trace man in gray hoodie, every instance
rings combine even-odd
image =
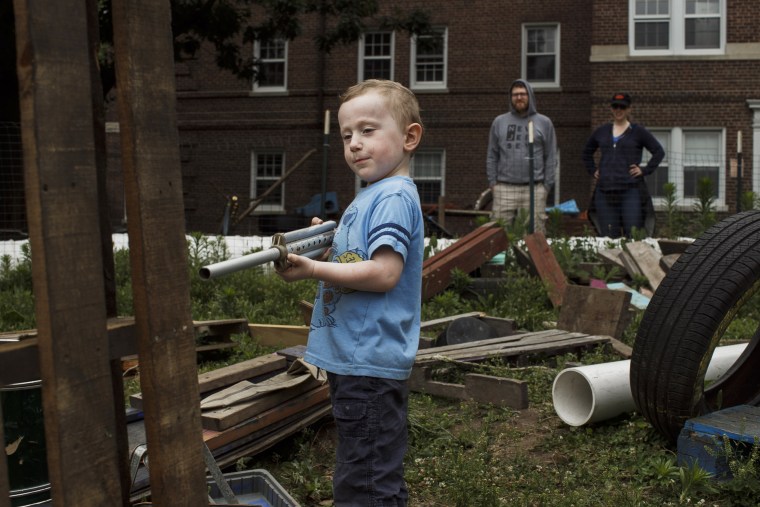
[[[509,225],[514,220],[518,209],[530,210],[530,179],[529,142],[532,133],[534,153],[533,167],[534,199],[534,223],[536,232],[545,232],[546,208],[547,195],[555,180],[557,161],[556,139],[553,123],[548,117],[537,112],[533,89],[527,81],[520,79],[513,82],[510,88],[510,112],[497,116],[491,126],[487,159],[487,176],[492,192],[492,219],[504,219]],[[532,132],[529,127],[532,122]]]

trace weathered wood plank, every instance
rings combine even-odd
[[[208,429],[203,429],[203,439],[211,451],[245,437],[269,425],[310,408],[329,399],[329,385],[322,385],[301,396],[294,398],[276,407],[266,411],[233,427],[220,432]]]
[[[631,294],[627,292],[593,288],[576,285],[569,285],[566,289],[563,303],[558,316],[557,328],[564,330],[592,334],[608,335],[617,338],[621,338],[631,319],[629,309]]]
[[[92,81],[94,58],[89,46],[88,3],[83,1],[55,5],[39,0],[15,0],[19,86],[27,212],[32,258],[40,372],[45,420],[49,479],[55,494],[54,505],[100,506],[124,504],[121,486],[115,404],[108,353],[106,329],[106,304],[98,204],[98,190]],[[87,411],[82,411],[79,402],[84,399],[90,402]]]
[[[625,271],[630,278],[643,275],[638,265],[631,255],[625,250],[621,250],[618,254],[618,258],[623,266]]]
[[[660,265],[661,254],[657,252],[648,244],[644,242],[631,242],[625,244],[624,248],[631,256],[636,263],[640,271],[649,281],[650,287],[655,291],[665,276],[665,272]]]
[[[274,408],[321,385],[316,379],[312,378],[288,388],[264,394],[259,397],[249,401],[214,410],[202,411],[203,428],[221,431],[231,427],[266,411]]]
[[[182,491],[183,506],[207,506],[202,444],[195,344],[190,308],[189,285],[178,133],[176,121],[174,69],[170,7],[168,3],[148,0],[114,0],[112,6],[121,145],[133,286],[133,295],[144,407],[147,442],[151,452],[149,471],[153,503],[164,505],[175,504],[177,492]]]
[[[530,257],[540,277],[548,289],[550,299],[556,308],[562,305],[565,290],[568,284],[564,273],[558,263],[543,233],[538,232],[524,236],[524,240]]]
[[[609,342],[609,337],[605,336],[581,336],[563,340],[544,343],[540,343],[516,347],[493,349],[480,349],[472,351],[463,351],[447,355],[451,359],[474,362],[481,361],[491,358],[502,358],[520,356],[530,354],[556,355],[574,350],[580,348],[607,343]]]
[[[505,250],[508,242],[504,229],[495,223],[491,222],[476,229],[453,244],[424,262],[422,274],[423,280],[422,297],[423,301],[429,299],[447,288],[451,281],[451,271],[456,268],[468,273],[479,267],[500,252]]]
[[[560,351],[586,346],[610,342],[610,336],[590,336],[583,333],[569,332],[556,329],[533,333],[529,333],[453,346],[458,348],[453,348],[446,351],[440,350],[449,347],[442,347],[427,349],[418,354],[415,364],[422,365],[432,362],[444,361],[448,359],[470,361],[478,361],[490,357],[509,357],[532,353],[554,354]]]
[[[14,383],[32,381],[40,378],[37,356],[37,329],[20,331],[0,333],[0,387]],[[130,360],[134,359],[134,365],[137,366],[137,343],[134,317],[116,317],[108,319],[107,326],[109,349],[109,356],[111,360],[121,359]],[[222,344],[196,347],[196,352],[201,352],[208,348],[227,348],[236,346],[231,341]],[[215,321],[205,321],[197,323],[202,328],[213,326]]]
[[[489,403],[498,406],[508,407],[519,410],[528,408],[529,403],[528,396],[528,383],[524,381],[487,375],[472,373],[468,373],[465,377],[465,391],[467,396],[482,403]]]
[[[626,267],[620,258],[620,254],[622,250],[618,248],[612,248],[610,249],[599,250],[597,254],[599,258],[612,267],[618,267],[623,272],[626,268]]]
[[[469,373],[465,375],[465,384],[459,384],[432,380],[430,368],[426,367],[418,367],[413,369],[409,382],[410,390],[436,396],[464,400],[472,400],[481,403],[488,403],[504,407],[508,407],[520,410],[528,407],[528,399],[527,382],[505,378],[479,374]]]
[[[206,393],[240,381],[249,379],[286,368],[287,364],[285,357],[272,353],[204,373],[199,375],[198,380],[200,394]]]
[[[264,451],[293,434],[331,415],[332,407],[328,399],[306,410],[297,413],[276,423],[267,426],[267,432],[256,432],[244,438],[239,439],[227,447],[218,448],[214,450],[214,456],[220,467],[226,467],[234,464],[241,458],[254,455]]]
[[[485,312],[469,312],[467,313],[454,315],[422,322],[420,326],[421,330],[425,330],[439,326],[443,324],[449,324],[455,320],[462,318],[471,317],[481,317],[485,316]]]
[[[255,324],[248,325],[250,335],[257,340],[261,345],[283,347],[289,347],[299,345],[306,345],[308,338],[309,330],[309,326],[283,325]]]
[[[558,335],[565,336],[567,331],[556,329],[552,329],[536,332],[517,334],[475,341],[466,343],[433,347],[418,351],[416,356],[416,360],[424,360],[437,355],[446,355],[450,352],[471,349],[478,347],[495,347],[505,343],[522,341],[531,337],[538,340],[549,340]]]

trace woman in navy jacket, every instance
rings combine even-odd
[[[616,93],[610,103],[613,121],[597,128],[587,142],[583,150],[582,158],[587,171],[596,181],[590,216],[600,235],[616,238],[623,235],[631,238],[633,227],[645,230],[645,220],[648,208],[653,210],[650,196],[643,177],[650,174],[658,167],[665,155],[664,149],[654,136],[640,124],[630,123],[631,99],[628,93]],[[645,147],[651,155],[647,164],[642,167],[642,152]],[[598,167],[593,156],[598,148],[601,154]]]

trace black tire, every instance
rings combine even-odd
[[[760,211],[748,211],[730,217],[713,226],[698,239],[679,257],[657,289],[644,314],[635,340],[630,368],[630,385],[637,409],[659,432],[672,441],[676,440],[687,419],[739,404],[759,405],[760,396],[760,335],[756,329],[745,351],[720,379],[705,387],[704,379],[708,364],[726,329],[738,311],[760,287]]]

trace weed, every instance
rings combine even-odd
[[[517,411],[411,393],[409,399],[409,449],[405,464],[411,504],[423,507],[455,506],[502,507],[522,506],[585,507],[599,506],[638,507],[690,504],[726,507],[760,505],[760,451],[755,445],[750,452],[729,454],[728,462],[734,479],[716,484],[703,469],[676,467],[672,459],[673,448],[639,414],[631,413],[588,427],[576,428],[563,425],[553,410],[551,389],[554,378],[569,360],[586,364],[620,360],[608,348],[598,347],[565,356],[521,358],[521,362],[494,360],[471,366],[474,371],[528,382],[530,409]],[[226,259],[227,252],[218,240],[195,237],[188,242],[190,265],[192,314],[194,319],[246,318],[253,322],[284,324],[301,323],[298,301],[313,299],[314,282],[287,284],[263,268],[249,269],[220,278],[211,283],[198,280],[196,267],[207,262]],[[496,317],[512,318],[522,330],[543,330],[557,316],[541,281],[517,266],[513,255],[506,253],[504,279],[495,291],[476,300],[460,294],[468,275],[455,274],[455,287],[422,304],[425,320],[478,310]],[[238,462],[239,468],[267,468],[302,505],[329,505],[335,437],[310,430],[300,432],[270,451]],[[30,257],[22,262],[12,266],[7,259],[0,259],[0,324],[5,329],[34,326]],[[127,250],[114,252],[120,313],[131,314],[130,262]],[[727,333],[736,338],[753,335],[760,315],[760,296],[742,305]],[[222,362],[202,364],[200,371],[272,352],[244,334],[232,338],[238,343],[237,352]],[[561,238],[553,241],[571,263],[586,259],[592,247]],[[632,345],[643,312],[635,313],[621,340]],[[124,379],[126,395],[140,391],[138,378]],[[458,365],[447,365],[450,378],[457,378],[465,371]]]
[[[712,181],[707,177],[697,180],[697,193],[698,201],[694,205],[694,209],[698,214],[699,218],[698,222],[700,230],[696,232],[700,235],[716,222],[715,198]]]
[[[713,475],[702,468],[696,463],[692,463],[687,467],[679,467],[678,474],[680,480],[681,490],[678,501],[682,504],[689,502],[692,495],[698,495],[701,493],[716,493],[717,491],[711,482]]]
[[[760,209],[760,197],[755,192],[751,191],[746,191],[742,193],[740,201],[741,211],[744,211],[756,209]]]
[[[678,213],[676,192],[677,188],[675,184],[671,182],[663,184],[665,199],[666,225],[664,233],[665,237],[675,238],[683,235],[684,223],[684,219],[681,213]]]

